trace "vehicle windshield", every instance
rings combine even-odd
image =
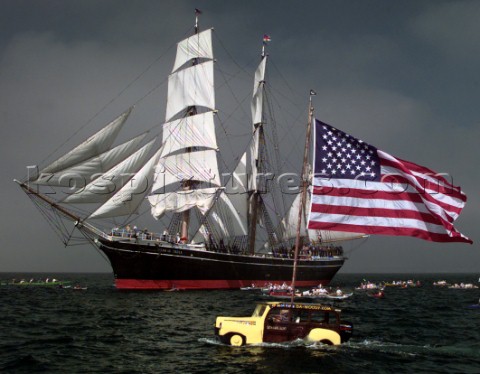
[[[252,317],[259,317],[263,316],[264,313],[266,309],[266,305],[260,304],[258,305],[257,305],[252,315]]]

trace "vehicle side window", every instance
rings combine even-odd
[[[289,322],[290,320],[290,311],[287,309],[273,309],[270,313],[268,317],[268,320],[272,320],[274,322]]]
[[[299,323],[308,322],[308,316],[309,314],[307,310],[304,310],[301,309],[297,310],[292,310],[292,321],[296,323]]]
[[[322,323],[328,323],[329,321],[329,313],[324,311],[312,311],[310,318],[311,322]]]
[[[332,312],[330,314],[329,321],[330,319],[330,324],[336,324],[340,322],[338,313]]]
[[[336,324],[337,322],[337,315],[335,312],[321,311],[314,311],[311,316],[312,320],[313,321],[326,324]]]

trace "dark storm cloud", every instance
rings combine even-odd
[[[217,95],[218,108],[226,112],[236,109],[238,102],[248,102],[263,33],[271,34],[272,40],[268,48],[271,58],[270,73],[280,79],[269,83],[298,105],[296,111],[286,111],[285,118],[299,126],[303,125],[307,91],[313,87],[319,95],[315,98],[316,116],[392,154],[452,175],[468,195],[469,201],[458,221],[458,229],[475,240],[474,246],[432,243],[406,238],[371,238],[352,254],[344,269],[348,271],[478,271],[479,256],[476,224],[479,220],[478,173],[480,126],[478,63],[480,59],[480,5],[473,1],[335,1],[249,1],[46,1],[4,1],[0,3],[0,83],[1,156],[4,163],[2,182],[0,271],[109,271],[109,265],[89,246],[65,250],[30,202],[11,180],[25,175],[25,166],[41,162],[60,145],[66,150],[134,103],[138,104],[122,139],[162,123],[165,111],[166,78],[172,66],[174,44],[192,31],[195,7],[202,9],[201,27],[215,27],[214,46],[221,73],[216,75],[216,82],[224,82],[223,72],[245,70],[243,77],[231,82],[237,99],[225,99],[231,86],[224,84]],[[245,133],[240,122],[248,123],[249,106],[237,111],[242,116],[226,130],[236,134]],[[282,150],[290,155],[301,148],[303,133],[292,126],[285,140],[295,139],[299,146]]]

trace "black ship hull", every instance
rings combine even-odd
[[[288,258],[265,257],[216,252],[193,248],[187,245],[163,242],[157,243],[137,243],[130,241],[111,241],[100,237],[97,241],[97,246],[108,258],[115,274],[115,285],[119,289],[235,289],[252,285],[261,286],[271,283],[291,283],[293,266],[293,260]],[[344,263],[344,258],[341,256],[324,257],[319,260],[299,260],[297,268],[296,285],[300,287],[310,287],[320,284],[327,285]]]

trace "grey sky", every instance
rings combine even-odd
[[[224,82],[227,73],[241,70],[242,75],[222,87],[217,95],[217,106],[226,113],[238,104],[234,99],[226,100],[222,92],[235,90],[239,102],[251,94],[254,69],[259,57],[262,36],[265,32],[273,38],[268,48],[272,63],[272,75],[280,79],[271,85],[296,105],[297,111],[282,108],[297,127],[304,123],[309,88],[316,89],[315,105],[317,117],[391,154],[441,172],[450,173],[468,196],[468,202],[456,225],[460,231],[474,240],[474,245],[433,243],[416,239],[395,237],[372,237],[350,253],[350,259],[341,271],[348,272],[480,272],[480,255],[476,223],[480,221],[478,175],[480,128],[480,76],[478,70],[480,59],[480,2],[474,1],[280,1],[33,1],[5,0],[0,3],[0,153],[4,162],[3,177],[0,182],[1,202],[0,271],[110,271],[110,266],[94,248],[87,246],[64,248],[32,203],[11,180],[26,175],[26,166],[40,163],[80,128],[78,135],[65,145],[75,145],[134,103],[139,103],[123,135],[123,140],[161,123],[165,114],[165,81],[173,64],[173,46],[192,30],[195,8],[202,9],[201,28],[215,27],[214,47],[221,73],[216,75],[216,83]],[[240,135],[248,130],[248,105],[235,124],[226,125],[230,134]],[[287,133],[302,145],[302,130]],[[237,127],[243,118],[245,128]]]

